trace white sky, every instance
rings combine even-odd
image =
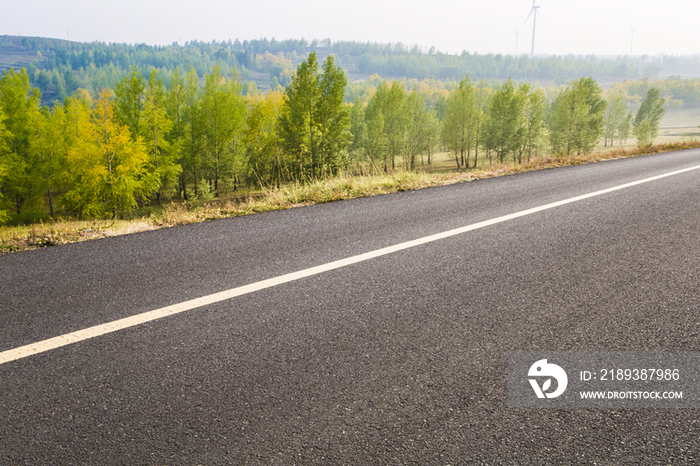
[[[512,54],[516,52],[516,32],[519,53],[529,53],[532,37],[532,17],[525,23],[533,3],[529,0],[433,0],[429,1],[363,0],[111,0],[0,0],[0,35],[40,36],[90,42],[140,43],[165,45],[174,42],[268,38],[285,39],[322,39],[401,43],[428,48],[432,46],[443,52],[458,53],[464,50],[472,52]],[[633,37],[633,55],[680,55],[700,53],[700,3],[696,0],[536,0],[539,7],[535,52],[539,54],[569,54],[628,55]]]

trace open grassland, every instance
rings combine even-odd
[[[674,142],[660,144],[646,150],[627,145],[604,148],[592,154],[560,157],[533,158],[529,163],[490,164],[488,158],[482,156],[477,168],[457,170],[453,157],[449,154],[436,154],[431,165],[420,165],[412,172],[402,170],[387,174],[358,176],[345,176],[302,184],[292,184],[273,189],[253,190],[245,197],[217,199],[197,203],[173,202],[158,208],[151,208],[128,220],[89,220],[59,219],[49,222],[26,226],[10,226],[0,227],[0,253],[4,253],[50,246],[205,221],[334,201],[444,185],[549,168],[560,167],[669,151],[700,147],[700,140],[693,138],[677,138]]]
[[[658,143],[666,143],[680,140],[700,137],[700,108],[689,108],[677,110],[668,110],[661,121],[659,137],[656,141]]]

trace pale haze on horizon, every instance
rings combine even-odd
[[[531,0],[469,1],[463,2],[436,0],[430,2],[378,0],[360,0],[341,2],[322,0],[281,1],[277,0],[235,2],[220,0],[200,0],[196,2],[153,0],[107,2],[91,0],[3,0],[0,18],[0,34],[57,38],[83,42],[142,43],[153,45],[168,45],[174,42],[245,40],[264,38],[295,39],[395,43],[400,42],[409,47],[418,44],[425,52],[432,46],[445,53],[459,53],[465,50],[474,53],[516,54],[530,53],[532,38],[532,16],[528,17],[533,5]],[[632,55],[687,55],[700,53],[700,29],[696,24],[700,11],[700,3],[676,0],[611,0],[567,1],[537,0],[538,10],[535,53],[547,55],[628,55],[632,46]]]

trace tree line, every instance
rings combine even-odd
[[[550,153],[564,155],[589,153],[603,140],[604,144],[621,143],[632,135],[637,136],[639,146],[650,146],[658,135],[665,102],[657,88],[650,89],[636,114],[629,110],[621,92],[610,92],[606,99],[601,87],[591,78],[580,78],[569,83],[550,100],[542,88],[534,88],[528,83],[517,84],[510,79],[494,88],[484,81],[476,82],[465,76],[459,84],[431,108],[426,93],[408,91],[400,81],[382,82],[364,107],[359,100],[351,107],[351,132],[353,140],[349,148],[354,160],[366,160],[368,169],[397,169],[397,159],[403,168],[414,169],[417,157],[424,156],[430,164],[432,154],[436,149],[451,152],[457,169],[477,167],[480,153],[492,163],[511,160],[517,163],[528,162],[532,157]]]
[[[0,41],[0,59],[4,51],[23,51],[30,82],[41,91],[43,104],[61,101],[81,87],[95,96],[105,87],[113,88],[135,66],[145,77],[155,68],[167,88],[175,69],[195,68],[201,78],[218,64],[226,74],[235,67],[243,80],[256,82],[256,86],[266,90],[287,86],[296,67],[313,51],[318,51],[319,59],[331,54],[336,56],[336,63],[348,71],[366,76],[376,74],[387,77],[458,82],[465,74],[479,80],[504,80],[509,77],[518,80],[545,80],[563,84],[577,76],[590,76],[596,79],[634,80],[646,77],[653,79],[661,73],[700,74],[700,57],[626,57],[604,58],[593,56],[555,56],[537,57],[471,53],[445,54],[433,48],[425,50],[417,46],[340,41],[320,40],[268,40],[204,42],[197,41],[161,46],[72,42],[54,39],[1,36]],[[672,99],[700,103],[700,91],[694,87],[686,90],[678,88],[674,91],[685,94]]]
[[[41,106],[41,91],[31,85],[27,71],[10,69],[0,78],[0,221],[30,221],[41,217],[46,209],[51,216],[61,213],[85,217],[116,216],[118,212],[176,196],[185,200],[211,197],[238,189],[243,184],[280,183],[334,175],[347,166],[346,152],[350,137],[348,126],[349,110],[342,100],[347,82],[343,71],[328,56],[321,69],[313,53],[299,67],[286,91],[246,97],[240,77],[234,68],[227,75],[218,64],[206,75],[203,86],[194,67],[183,74],[176,68],[167,88],[154,68],[146,79],[135,66],[112,90],[104,88],[94,100],[84,88],[52,106]]]
[[[649,89],[635,116],[629,111],[622,92],[611,92],[605,99],[602,88],[590,77],[572,81],[551,97],[545,90],[509,80],[496,86],[464,76],[454,88],[436,94],[420,88],[408,89],[402,82],[381,80],[366,101],[344,102],[348,78],[331,54],[320,64],[314,51],[298,65],[286,88],[266,93],[248,93],[235,66],[227,72],[218,64],[205,74],[203,83],[193,66],[184,74],[176,67],[167,86],[155,68],[145,77],[136,66],[111,89],[105,88],[94,98],[83,88],[51,106],[41,104],[41,91],[32,85],[27,71],[10,69],[0,78],[0,221],[23,222],[58,215],[88,217],[117,216],[119,212],[173,198],[187,200],[212,198],[251,185],[273,186],[335,176],[350,170],[366,173],[416,168],[417,164],[430,163],[436,151],[449,151],[457,169],[471,168],[487,158],[489,163],[522,162],[546,153],[569,154],[590,152],[600,141],[617,143],[635,133],[640,144],[650,145],[656,137],[665,102],[657,88]]]

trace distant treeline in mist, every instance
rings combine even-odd
[[[64,40],[41,38],[2,36],[0,40],[0,73],[12,67],[27,69],[31,84],[41,90],[43,103],[61,100],[80,89],[85,89],[94,97],[104,88],[113,88],[135,66],[145,77],[155,68],[165,85],[169,86],[172,74],[177,67],[182,71],[194,68],[201,80],[218,63],[224,73],[229,73],[235,66],[244,82],[245,91],[266,90],[288,85],[296,66],[314,50],[320,59],[332,54],[336,56],[336,63],[348,73],[350,82],[376,75],[387,78],[447,81],[459,81],[465,74],[476,80],[504,81],[510,78],[521,81],[563,84],[579,77],[588,76],[602,82],[611,82],[673,75],[686,76],[700,76],[700,56],[628,57],[603,58],[594,56],[518,56],[470,53],[446,54],[431,48],[427,50],[399,43],[387,44],[348,42],[261,39],[248,41],[206,42],[193,41],[180,45],[161,46],[72,42]]]

